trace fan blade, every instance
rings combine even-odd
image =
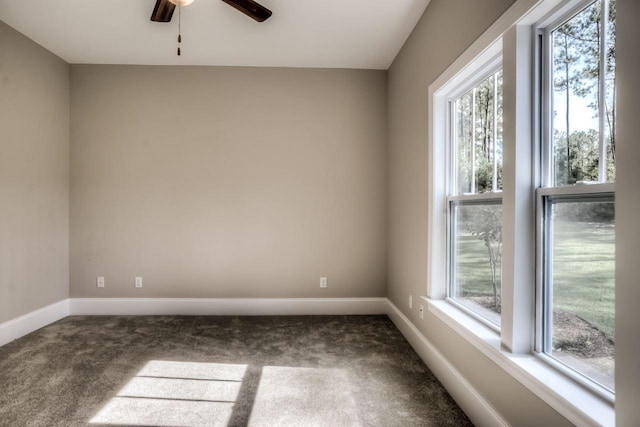
[[[252,0],[221,0],[223,1],[236,9],[257,21],[262,22],[269,18],[273,14],[270,10]]]
[[[176,6],[168,0],[157,0],[151,17],[151,21],[158,22],[170,22],[172,18],[173,13]]]

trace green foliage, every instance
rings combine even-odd
[[[579,181],[598,181],[599,149],[599,140],[598,132],[592,128],[587,131],[576,131],[572,133],[569,139],[570,143],[568,150],[566,147],[566,142],[563,146],[562,141],[566,141],[566,135],[557,131],[554,136],[555,158],[555,178],[558,183],[574,184]],[[566,181],[568,164],[572,167]],[[572,160],[571,162],[567,161],[568,154]]]
[[[556,120],[564,120],[564,133],[555,132],[554,139],[556,162],[556,182],[560,184],[572,184],[584,180],[597,180],[597,165],[599,153],[597,149],[597,130],[595,137],[595,151],[590,151],[594,146],[582,147],[581,139],[592,140],[593,136],[573,132],[570,114],[573,96],[587,100],[596,118],[598,114],[600,99],[600,80],[603,80],[606,88],[604,99],[605,128],[601,129],[607,142],[607,160],[607,180],[615,180],[615,100],[616,96],[615,63],[616,0],[610,0],[606,27],[606,68],[602,70],[600,62],[603,14],[600,1],[593,3],[559,27],[553,33],[553,83],[556,96],[563,94],[566,108],[564,117]]]
[[[579,222],[592,224],[595,228],[602,224],[609,225],[614,224],[615,212],[615,204],[612,202],[581,202],[577,203],[558,203],[553,205],[553,216],[554,220]]]
[[[483,159],[484,160],[479,161],[476,170],[476,181],[479,194],[480,193],[487,192],[492,190],[493,171],[493,164]],[[502,165],[500,162],[497,166],[497,188],[502,188]]]
[[[502,123],[503,119],[502,104],[502,71],[501,70],[483,81],[456,100],[454,106],[455,110],[454,125],[456,145],[457,193],[481,193],[493,190],[492,180],[494,157],[498,166],[499,172],[497,189],[501,189],[502,151]]]

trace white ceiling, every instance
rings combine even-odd
[[[266,22],[258,23],[219,0],[197,0],[182,9],[182,57],[177,56],[178,9],[169,24],[149,21],[156,0],[0,0],[0,19],[70,63],[114,64],[187,65],[262,66],[387,69],[414,27],[430,0],[257,0],[274,14]]]

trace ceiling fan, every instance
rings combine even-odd
[[[221,0],[229,5],[257,21],[262,22],[269,18],[273,14],[270,10],[252,0]],[[151,16],[151,21],[158,22],[170,22],[176,5],[183,6],[190,4],[193,0],[157,0]]]

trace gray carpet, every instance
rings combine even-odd
[[[61,320],[0,348],[0,426],[107,426],[112,425],[169,426],[471,426],[470,422],[386,316],[279,316],[257,317],[143,316],[72,316]]]

